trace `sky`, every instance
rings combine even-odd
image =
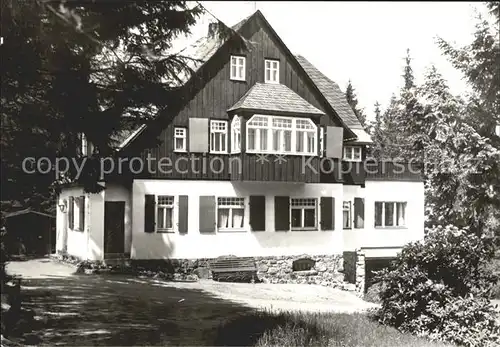
[[[452,92],[459,94],[466,92],[467,88],[460,72],[454,69],[442,54],[435,41],[438,36],[455,45],[462,46],[472,42],[475,23],[476,10],[484,11],[481,3],[465,2],[298,2],[205,1],[201,3],[214,15],[228,25],[233,25],[254,12],[260,10],[293,54],[301,54],[327,76],[339,84],[344,92],[350,78],[357,94],[359,103],[371,119],[376,100],[385,108],[392,94],[398,92],[402,82],[401,78],[407,47],[412,58],[412,65],[417,83],[421,82],[426,68],[433,63],[448,81]],[[208,24],[202,21],[192,31],[194,36],[206,35]]]

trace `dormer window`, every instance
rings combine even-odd
[[[266,59],[265,62],[265,83],[279,83],[279,61],[277,60],[270,60]]]
[[[358,162],[362,160],[362,150],[360,146],[345,146],[344,149],[344,160],[349,161],[354,161]]]
[[[239,56],[231,56],[230,73],[230,79],[232,80],[245,81],[246,59],[245,57]]]

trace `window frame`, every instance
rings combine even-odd
[[[407,205],[408,205],[406,201],[374,201],[374,228],[379,229],[407,229],[407,222],[406,218],[407,214]],[[385,225],[386,219],[386,213],[385,215],[386,208],[386,204],[393,204],[393,225]],[[377,203],[382,204],[381,217],[381,225],[376,225],[377,221]],[[403,224],[399,226],[398,217],[398,206],[403,206]]]
[[[289,224],[290,222],[290,231],[317,231],[319,223],[319,209],[318,198],[314,197],[290,197],[289,203],[290,209],[289,215],[290,217]],[[304,227],[305,219],[305,210],[310,210],[314,208],[315,216],[315,222],[313,227]],[[301,210],[301,227],[294,227],[292,224],[292,210],[299,209]],[[307,205],[305,204],[301,205],[299,204],[294,206],[293,204],[294,200],[314,200],[314,206]]]
[[[209,137],[210,135],[209,142],[209,147],[210,153],[217,154],[227,154],[229,153],[228,146],[228,137],[229,125],[227,120],[213,119],[211,119],[209,124],[210,128]],[[213,136],[211,136],[215,133],[224,134],[224,146],[225,150],[223,150],[217,151],[213,149]],[[225,130],[213,129],[213,124],[225,124]]]
[[[361,162],[362,160],[362,146],[345,145],[343,149],[343,160],[346,161],[357,162]],[[355,158],[354,154],[355,152],[355,150],[359,150],[359,158]],[[348,149],[351,149],[351,155],[350,157],[347,155]]]
[[[352,201],[348,200],[344,200],[342,206],[342,229],[344,230],[348,230],[353,229],[352,206]],[[344,212],[347,211],[348,213],[348,222],[347,226],[344,226],[344,221],[345,223],[344,216]]]
[[[274,84],[279,84],[280,82],[280,78],[279,74],[280,70],[280,63],[279,59],[265,59],[264,70],[264,79],[265,83]],[[276,80],[272,80],[272,74],[275,70],[276,72]],[[270,79],[267,79],[267,73],[269,70],[269,75]],[[273,63],[276,63],[276,68],[273,68]],[[269,69],[267,66],[268,62],[269,64]]]
[[[220,232],[231,231],[245,231],[246,221],[245,219],[247,214],[246,209],[246,205],[247,201],[246,197],[217,196],[216,199],[215,224],[217,232],[222,231]],[[219,227],[219,208],[221,207],[225,209],[229,209],[228,218],[228,222],[232,225],[227,227]],[[243,212],[242,223],[242,227],[236,227],[232,226],[233,214],[234,209],[242,210]],[[236,199],[241,200],[241,203],[235,204],[220,205],[220,199]]]
[[[81,144],[81,155],[84,156],[88,156],[88,141],[86,136],[85,133],[81,133],[80,138]]]
[[[318,127],[310,118],[281,116],[271,115],[254,114],[251,118],[247,120],[246,127],[246,142],[245,147],[246,153],[260,154],[261,153],[269,154],[288,155],[313,156],[318,156],[319,136],[318,131]],[[305,151],[301,152],[297,151],[297,133],[307,133],[303,135],[306,139],[303,149],[307,150],[308,140],[307,132],[313,134],[313,150],[310,152]],[[258,129],[265,129],[267,133],[266,146],[266,150],[260,150],[262,130]],[[276,131],[280,133],[280,148],[274,151],[274,135]],[[290,151],[285,151],[285,132],[290,130]],[[249,148],[250,141],[249,140],[250,129],[255,129],[254,149]],[[266,120],[266,125],[250,125],[253,120],[257,121],[261,117]],[[312,128],[302,128],[298,126],[301,122],[305,122]],[[291,121],[291,127],[280,126]],[[286,121],[281,123],[275,122],[279,120]],[[257,149],[257,143],[259,149]]]
[[[172,195],[155,194],[155,233],[175,233],[177,230],[176,225],[177,227],[175,212],[176,214],[176,207],[178,203],[176,196]],[[158,215],[158,211],[160,207],[167,208],[171,208],[172,228],[160,228],[159,225]],[[159,204],[160,197],[172,198],[172,204]],[[165,219],[165,212],[164,217]]]
[[[187,128],[183,127],[174,127],[174,152],[178,152],[183,153],[187,152]],[[176,146],[176,140],[180,138],[181,139],[183,139],[183,149],[177,149]],[[178,130],[182,130],[183,131],[183,135],[178,136],[177,133]]]
[[[238,55],[231,55],[230,58],[230,80],[237,81],[246,81],[246,56]],[[238,76],[238,68],[242,66],[243,67],[242,72],[243,70],[243,76]],[[233,75],[233,66],[236,67],[235,71],[236,75]],[[236,59],[236,63],[234,65],[233,62],[233,58]],[[241,64],[239,63],[244,62]]]
[[[241,153],[241,120],[239,116],[235,115],[231,123],[231,152],[232,154],[237,153]],[[236,136],[239,135],[239,137]]]

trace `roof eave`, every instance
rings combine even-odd
[[[261,109],[242,107],[239,107],[226,110],[228,113],[233,114],[241,111],[246,112],[258,114],[271,115],[296,116],[303,117],[320,117],[325,114],[323,113],[301,112],[289,111],[277,110]]]

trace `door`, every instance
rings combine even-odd
[[[119,255],[123,255],[124,251],[124,224],[125,202],[121,201],[109,201],[105,203],[105,214],[104,237],[104,252],[105,256]]]

